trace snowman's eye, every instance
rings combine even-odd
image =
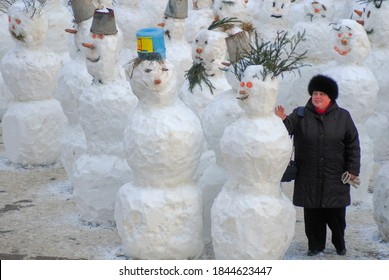
[[[247,86],[248,88],[252,88],[253,85],[252,82],[247,82]]]
[[[208,44],[208,41],[205,41],[205,44]]]
[[[103,34],[99,34],[98,37],[99,39],[103,39],[104,37],[104,35]]]
[[[273,9],[275,7],[276,3],[274,1],[273,4]]]
[[[169,69],[167,68],[162,68],[162,71],[169,71]]]
[[[198,39],[196,39],[195,42],[198,43]]]
[[[242,81],[240,84],[241,87],[244,87],[245,85],[246,84]]]
[[[21,21],[20,19],[15,19],[15,21],[18,25],[22,22]]]
[[[163,18],[166,20],[169,18],[166,16]]]
[[[151,69],[146,69],[144,71],[147,73],[149,73],[153,70]]]
[[[284,7],[284,4],[282,4],[281,9],[285,8]]]
[[[92,34],[92,38],[96,39],[95,38],[98,36],[96,34]]]
[[[352,33],[347,34],[351,37],[352,35]]]
[[[8,16],[8,22],[11,22],[11,18],[12,17]]]
[[[339,39],[341,36],[340,32],[338,35]]]

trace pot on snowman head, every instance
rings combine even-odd
[[[113,35],[117,33],[118,33],[118,31],[116,27],[116,23],[115,19],[114,10],[113,10],[109,8],[105,8],[101,9],[96,9],[94,12],[92,24],[90,30],[93,34]]]
[[[77,23],[77,24],[90,18],[93,16],[96,8],[92,1],[93,0],[71,0],[70,3],[73,13],[75,19],[75,23]]]
[[[164,14],[165,16],[178,19],[184,19],[188,17],[188,0],[169,0],[166,8]]]
[[[137,42],[137,48],[138,58],[141,60],[166,60],[166,51],[164,39],[164,30],[160,28],[145,28],[139,30],[136,32]]]

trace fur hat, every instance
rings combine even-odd
[[[338,96],[338,88],[337,83],[333,79],[323,75],[315,75],[310,81],[308,87],[308,91],[311,97],[314,91],[320,91],[326,93],[333,102]]]

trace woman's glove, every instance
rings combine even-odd
[[[360,185],[360,181],[359,177],[349,173],[347,170],[344,174],[343,172],[341,179],[343,184],[349,184],[356,188]]]

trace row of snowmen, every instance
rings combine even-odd
[[[136,35],[137,57],[121,69],[121,43],[124,34],[117,26],[113,8],[99,8],[91,1],[73,0],[71,4],[75,22],[68,32],[74,35],[70,45],[70,60],[61,68],[57,58],[43,46],[47,23],[42,21],[39,5],[26,6],[24,1],[16,3],[8,10],[10,31],[17,44],[2,60],[3,77],[14,98],[3,118],[3,134],[7,157],[15,163],[50,164],[60,157],[74,187],[74,196],[82,219],[94,223],[115,222],[126,253],[132,259],[176,259],[199,258],[203,252],[204,244],[212,241],[216,259],[281,259],[294,235],[295,209],[280,189],[279,182],[290,156],[292,144],[282,123],[272,112],[278,97],[284,103],[290,98],[280,96],[284,87],[297,85],[292,75],[283,79],[258,79],[258,74],[263,72],[262,66],[248,66],[239,81],[225,64],[227,48],[225,41],[235,30],[222,32],[206,29],[196,30],[191,47],[184,38],[183,27],[188,10],[186,1],[167,1],[162,29],[141,29]],[[371,71],[363,63],[369,53],[370,46],[367,34],[362,25],[353,20],[342,20],[336,26],[337,42],[325,52],[319,53],[323,43],[312,34],[320,33],[322,25],[302,24],[310,44],[313,72],[305,72],[305,77],[321,71],[337,79],[348,97],[338,101],[350,109],[359,126],[366,167],[374,160],[372,144],[364,125],[374,112],[379,86]],[[235,16],[233,7],[243,5],[240,0],[227,5],[215,1],[214,6],[219,4],[220,18]],[[387,227],[385,202],[376,202],[380,228]],[[328,54],[332,48],[340,55],[339,61],[322,63],[319,58]],[[287,1],[271,1],[278,10],[277,16],[271,15],[270,19],[279,19]],[[211,152],[215,156],[200,173],[202,159]],[[200,70],[206,78],[200,81],[189,74]],[[328,8],[313,7],[315,14]],[[361,177],[370,178],[369,169]],[[57,81],[59,85],[54,98],[53,94]],[[197,9],[202,1],[193,1]],[[186,49],[191,53],[189,64]],[[360,189],[362,199],[366,190]]]

